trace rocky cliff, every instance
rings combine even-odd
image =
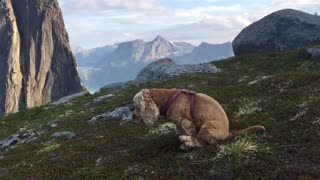
[[[236,55],[253,53],[276,52],[291,50],[308,46],[320,44],[320,16],[313,15],[291,9],[285,9],[273,13],[254,23],[243,30],[235,39],[233,43],[234,51]]]
[[[16,112],[22,107],[35,107],[58,99],[61,97],[83,91],[76,67],[76,63],[70,48],[68,35],[65,29],[62,13],[56,0],[0,0],[0,101],[0,115]]]

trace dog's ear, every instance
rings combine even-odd
[[[141,106],[142,107],[140,113],[141,111],[141,116],[143,120],[146,125],[151,125],[159,118],[160,112],[158,107],[151,96],[150,91],[151,90],[145,89],[141,91],[143,96],[143,100]]]

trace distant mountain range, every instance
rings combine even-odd
[[[105,85],[113,83],[126,81],[134,79],[136,76],[145,66],[154,61],[163,58],[171,58],[178,64],[197,64],[230,57],[234,55],[233,53],[232,46],[230,42],[222,44],[213,44],[203,43],[196,47],[191,44],[183,42],[170,42],[158,35],[153,41],[147,42],[141,40],[137,40],[110,45],[87,50],[78,48],[73,51],[79,67],[79,73],[82,80],[86,87],[93,91],[98,89]]]

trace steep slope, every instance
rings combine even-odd
[[[16,112],[22,107],[33,107],[45,104],[67,95],[76,93],[83,90],[76,68],[76,63],[69,46],[69,39],[64,24],[61,11],[56,0],[1,0],[0,27],[0,34],[1,40],[3,39],[5,43],[1,42],[1,63],[0,67],[1,71],[0,84],[1,84],[0,99],[0,115]]]
[[[233,42],[234,51],[236,55],[252,53],[271,52],[277,52],[291,50],[308,46],[316,45],[320,45],[320,16],[313,15],[291,9],[285,9],[273,13],[254,23],[246,28],[237,36]]]
[[[20,54],[20,37],[19,33],[16,19],[11,2],[8,0],[2,0],[0,3],[0,37],[1,41],[0,46],[0,115],[7,114],[13,112],[17,112],[19,108],[19,103],[22,87],[22,73],[20,69],[20,60],[19,62]]]
[[[225,43],[221,44],[211,44],[203,42],[190,53],[186,54],[182,56],[176,57],[173,59],[179,64],[196,64],[208,62],[215,60],[224,59],[234,56],[232,45],[230,42]]]
[[[290,53],[247,55],[232,58],[226,61],[213,62],[223,71],[215,74],[200,74],[188,75],[165,81],[154,82],[141,87],[133,86],[121,90],[107,91],[92,95],[88,94],[69,103],[54,107],[42,107],[33,109],[0,119],[0,178],[5,179],[121,179],[191,179],[252,179],[320,179],[320,144],[319,140],[320,126],[320,99],[318,95],[320,90],[320,63],[307,58],[299,58],[299,52],[288,52]],[[101,114],[116,114],[132,104],[132,97],[143,88],[185,88],[207,94],[220,102],[229,117],[231,130],[237,130],[255,124],[265,125],[266,133],[242,135],[232,140],[202,149],[182,151],[177,136],[174,131],[175,127],[162,120],[150,128],[116,116],[114,117],[101,116],[93,121],[87,122]],[[23,143],[13,145],[8,149],[1,148],[2,141],[15,134],[28,139]],[[66,137],[54,138],[53,134],[65,135]],[[124,112],[131,111],[128,107]]]

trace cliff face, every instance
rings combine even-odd
[[[33,107],[48,103],[61,97],[79,92],[83,90],[77,70],[74,58],[70,49],[68,35],[65,28],[61,11],[56,0],[0,0],[0,37],[1,41],[0,48],[0,115],[17,112],[20,106]]]

